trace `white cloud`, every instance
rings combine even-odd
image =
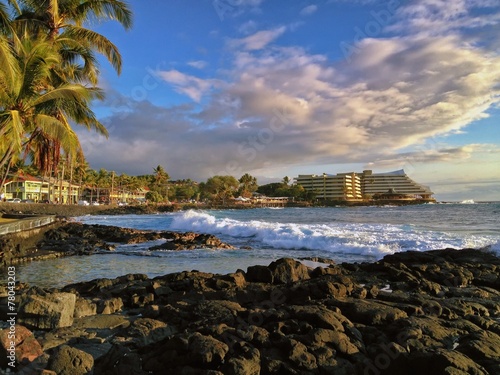
[[[486,117],[489,109],[499,104],[500,57],[485,44],[475,44],[457,32],[423,36],[419,33],[402,37],[368,38],[359,42],[349,61],[330,61],[325,55],[311,54],[299,47],[268,46],[286,31],[283,27],[255,33],[229,43],[235,48],[231,67],[224,71],[224,82],[213,79],[202,79],[174,70],[158,72],[158,76],[195,101],[205,99],[200,107],[189,104],[180,107],[162,108],[146,102],[129,104],[126,118],[112,117],[108,120],[120,128],[120,133],[111,134],[110,147],[95,147],[88,159],[112,161],[121,159],[119,152],[130,138],[139,141],[126,147],[132,155],[142,155],[138,147],[148,147],[150,165],[166,163],[169,173],[176,178],[190,177],[201,180],[215,173],[240,175],[246,172],[261,171],[272,166],[274,170],[293,165],[376,162],[374,166],[385,169],[405,165],[418,165],[422,172],[413,178],[420,182],[428,165],[442,165],[445,169],[460,160],[472,172],[480,159],[485,181],[488,174],[498,179],[498,148],[481,145],[423,147],[430,138],[459,133],[474,121]],[[456,12],[446,6],[437,10],[446,19],[466,19],[459,0]],[[138,173],[145,165],[143,161],[130,164],[130,170]],[[430,0],[421,0],[411,4],[428,4]],[[407,17],[419,17],[402,11]],[[113,149],[117,154],[108,154]]]
[[[205,80],[192,76],[182,73],[177,70],[170,70],[168,71],[160,71],[156,72],[157,76],[166,82],[172,84],[177,92],[182,93],[190,97],[193,101],[199,102],[201,98],[213,85],[213,80]]]
[[[305,7],[300,11],[300,15],[305,16],[311,15],[315,13],[318,9],[318,6],[316,5],[310,5]]]
[[[243,23],[238,29],[239,32],[246,35],[251,33],[255,32],[257,28],[257,24],[255,21],[251,20],[248,21]]]
[[[202,69],[206,67],[207,66],[207,62],[206,61],[198,60],[196,61],[191,61],[187,63],[190,66],[198,69]]]
[[[250,51],[255,50],[259,50],[264,48],[280,36],[285,32],[286,28],[284,26],[270,30],[265,30],[259,31],[247,37],[239,39],[233,39],[229,41],[229,46],[234,49],[241,48]]]
[[[495,0],[456,0],[452,1],[432,0],[418,0],[407,4],[403,4],[398,9],[396,16],[400,21],[390,29],[410,34],[433,35],[440,35],[452,33],[462,30],[470,31],[476,29],[483,29],[491,27],[497,27],[500,21],[500,4]]]

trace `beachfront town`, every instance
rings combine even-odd
[[[11,174],[4,182],[1,193],[4,201],[12,202],[74,204],[86,205],[111,204],[142,204],[147,202],[160,203],[180,202],[191,203],[202,201],[220,202],[224,204],[253,205],[284,205],[290,202],[306,201],[313,202],[367,202],[371,201],[434,202],[433,193],[430,188],[414,181],[402,170],[383,173],[374,173],[370,169],[359,173],[355,172],[332,174],[316,174],[300,175],[292,180],[286,177],[280,182],[259,186],[255,177],[245,174],[239,179],[229,176],[215,176],[201,183],[190,180],[171,181],[162,167],[158,166],[154,175],[136,178],[117,176],[113,173],[100,173],[108,178],[95,179],[90,183],[81,181],[77,183],[60,178],[44,178],[24,173]]]

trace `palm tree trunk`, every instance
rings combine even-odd
[[[0,183],[0,195],[3,190],[5,182],[8,176],[9,171],[10,171],[11,164],[10,161],[7,165],[6,170],[4,174]]]
[[[72,193],[72,187],[73,169],[73,164],[71,156],[70,158],[70,166],[69,164],[70,169],[70,173],[68,189],[68,204],[74,204],[75,202],[73,201],[71,193]]]

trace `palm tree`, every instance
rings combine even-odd
[[[155,168],[153,168],[154,174],[154,184],[158,192],[159,193],[168,200],[168,182],[170,178],[168,174],[161,165],[159,165]]]
[[[6,172],[23,150],[35,160],[43,173],[51,175],[58,165],[61,151],[71,159],[81,152],[79,141],[69,122],[85,126],[107,136],[106,128],[98,121],[90,107],[92,99],[103,99],[102,93],[96,86],[99,71],[95,52],[103,54],[120,74],[121,68],[121,57],[117,48],[105,37],[82,26],[88,21],[109,19],[118,21],[127,29],[131,27],[132,14],[125,2],[118,0],[9,0],[8,4],[16,17],[10,21],[6,5],[0,2],[0,169]],[[87,82],[95,87],[86,87]]]
[[[102,97],[100,90],[73,83],[62,83],[56,87],[50,84],[51,67],[60,63],[60,55],[45,41],[32,39],[26,36],[15,48],[15,63],[13,71],[14,75],[9,85],[5,86],[0,91],[0,168],[7,166],[6,170],[24,149],[27,153],[36,150],[43,153],[43,146],[48,153],[47,148],[62,147],[69,152],[79,150],[79,143],[76,135],[69,124],[70,120],[100,129],[93,119],[82,119],[82,110],[88,109],[91,101],[96,98]],[[54,142],[49,146],[47,139]],[[43,163],[41,155],[39,161]]]
[[[252,193],[256,191],[258,187],[256,178],[247,173],[246,173],[239,179],[240,185],[240,193],[243,197],[248,198],[252,196]]]
[[[63,63],[58,72],[63,76],[72,76],[77,80],[82,78],[96,85],[99,71],[95,52],[103,54],[119,74],[121,70],[122,62],[121,56],[116,46],[104,36],[83,26],[90,21],[112,20],[117,21],[126,29],[130,29],[132,25],[132,13],[126,2],[119,0],[10,0],[11,6],[15,9],[17,16],[12,24],[19,30],[23,30],[35,35],[43,35],[49,39],[60,52],[63,57]],[[85,64],[81,67],[75,62],[81,58]]]

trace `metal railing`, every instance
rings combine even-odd
[[[11,222],[5,223],[0,224],[0,235],[3,235],[11,233],[16,233],[33,229],[47,225],[52,223],[57,220],[55,215],[50,215],[46,216],[25,217]]]

